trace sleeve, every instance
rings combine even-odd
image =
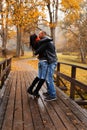
[[[47,44],[42,44],[35,52],[34,54],[37,55],[41,53],[43,53],[43,51],[47,48]]]
[[[46,37],[46,38],[39,40],[38,43],[39,46],[44,43],[46,43],[52,41],[53,41],[53,39]]]

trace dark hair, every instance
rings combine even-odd
[[[31,36],[30,34],[30,45],[32,48],[33,49],[34,49],[35,43],[37,41],[35,41],[37,37],[37,35],[36,34],[32,34]]]

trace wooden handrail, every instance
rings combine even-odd
[[[77,68],[87,70],[87,67],[85,67],[77,65],[67,63],[63,62],[59,62],[57,63],[67,65]]]
[[[62,62],[58,62],[57,67],[56,75],[57,77],[57,86],[60,86],[60,78],[62,78],[70,82],[70,99],[71,97],[74,101],[75,97],[75,91],[77,91],[77,86],[81,89],[85,91],[86,93],[87,91],[87,84],[85,84],[80,81],[76,80],[76,72],[77,74],[76,69],[78,68],[83,70],[87,70],[87,67],[84,67],[80,66],[67,63]],[[65,75],[67,74],[62,73],[60,67],[61,69],[61,64],[62,64],[66,65],[71,66],[71,76]],[[83,97],[81,95],[80,93],[80,97]],[[78,93],[79,95],[79,92]],[[81,102],[80,103],[81,105]]]
[[[11,63],[12,57],[9,57],[11,58],[7,58],[6,60],[0,62],[0,87],[1,89],[3,85],[10,72],[11,68]]]

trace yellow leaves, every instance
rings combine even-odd
[[[43,15],[42,14],[38,9],[36,5],[32,6],[32,5],[29,7],[26,6],[22,3],[18,5],[15,4],[14,9],[14,13],[12,15],[13,18],[12,18],[15,25],[18,25],[22,27],[20,28],[27,28],[25,27],[29,25],[29,24],[33,25],[31,24],[37,24],[39,16]]]
[[[79,6],[82,1],[83,0],[62,0],[61,4],[62,4],[64,8],[69,9],[75,9],[79,10],[80,8],[80,6]]]
[[[13,26],[13,22],[11,18],[7,19],[7,21],[8,25]]]
[[[45,17],[44,13],[45,7],[44,1],[36,0],[38,1],[32,0],[25,1],[21,1],[17,0],[19,1],[13,0],[6,0],[5,3],[6,4],[5,9],[3,12],[0,12],[0,15],[4,14],[3,15],[5,20],[8,24],[10,26],[14,25],[19,26],[24,29],[27,27],[25,26],[31,26],[35,24],[36,24],[35,26],[37,25],[39,18],[43,18]]]
[[[22,23],[23,18],[25,13],[25,7],[22,5],[24,4],[21,4],[17,6],[16,4],[14,7],[13,20],[13,22],[17,25],[21,25]]]
[[[72,12],[68,14],[67,14],[65,18],[65,21],[70,21],[71,23],[80,18],[79,13],[77,12],[73,12],[75,13]]]
[[[47,21],[46,22],[45,20],[44,25],[51,27],[49,28],[55,28],[57,25],[57,23],[51,23]]]
[[[28,63],[29,64],[35,69],[37,70],[38,68],[38,60],[37,59],[35,60],[29,60]]]
[[[79,16],[80,13],[79,13],[81,9],[80,5],[83,0],[62,0],[61,5],[62,3],[62,10],[64,10],[66,18],[65,16],[65,20],[69,22],[70,20],[71,23],[76,21],[76,20],[80,18],[80,14]]]
[[[54,23],[50,23],[47,25],[51,28],[55,28],[56,26],[56,24]]]
[[[6,2],[10,5],[12,5],[17,1],[13,0],[8,0]]]
[[[8,31],[8,37],[9,39],[14,37],[16,35],[16,31]]]

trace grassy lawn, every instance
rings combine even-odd
[[[4,60],[2,59],[4,58],[0,58],[0,61]]]
[[[63,55],[60,53],[57,54],[58,59],[60,62],[64,62],[73,64],[87,67],[87,64],[85,64],[81,63],[80,58],[79,60],[78,56],[74,55]]]
[[[5,58],[1,58],[0,56],[0,62],[4,60],[5,60]]]

